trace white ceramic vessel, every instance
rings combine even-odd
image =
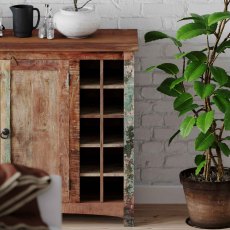
[[[98,15],[96,13],[93,7],[85,7],[76,12],[73,7],[66,7],[57,12],[54,16],[54,25],[57,30],[64,35],[69,38],[81,38],[86,37],[96,32],[100,25],[100,19]]]

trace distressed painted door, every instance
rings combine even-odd
[[[10,127],[11,134],[9,139],[1,140],[1,162],[10,161],[14,163],[26,165],[32,167],[40,168],[52,174],[62,175],[63,191],[63,202],[69,202],[69,70],[68,61],[48,60],[15,60],[11,61],[0,61],[1,79],[1,129]],[[10,126],[9,125],[9,116],[10,118]]]

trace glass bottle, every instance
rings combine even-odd
[[[47,39],[54,39],[54,26],[53,19],[52,10],[50,7],[48,16],[47,21]]]
[[[49,4],[45,4],[45,17],[40,28],[39,27],[39,31],[38,34],[39,38],[46,38],[47,36],[47,20],[49,9]]]

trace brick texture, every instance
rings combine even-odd
[[[161,72],[157,71],[152,74],[147,74],[143,72],[148,66],[166,62],[170,62],[177,63],[181,68],[181,63],[173,60],[172,56],[178,52],[172,43],[168,40],[163,40],[148,44],[144,44],[144,34],[150,30],[160,30],[171,35],[175,35],[175,31],[184,23],[182,22],[176,23],[180,18],[188,15],[193,12],[204,14],[210,12],[222,10],[222,1],[220,0],[93,0],[92,2],[96,7],[96,11],[102,17],[101,28],[138,28],[140,50],[136,53],[135,104],[135,109],[136,125],[135,134],[136,184],[141,185],[175,185],[179,184],[178,174],[184,168],[193,166],[193,159],[195,154],[193,140],[197,135],[196,131],[191,138],[184,140],[178,137],[172,145],[168,148],[168,139],[177,130],[182,118],[178,119],[177,114],[173,111],[171,98],[163,96],[155,90],[166,76]],[[44,15],[44,4],[49,3],[55,12],[61,7],[72,4],[72,0],[0,0],[0,7],[3,11],[4,25],[8,28],[12,28],[12,15],[9,9],[10,5],[21,3],[32,4],[41,10],[42,15]],[[193,49],[198,51],[204,47],[205,41],[204,37],[199,37],[185,43],[183,49],[186,51]],[[221,58],[218,64],[230,70],[230,66],[227,59]],[[230,52],[226,52],[227,57],[230,57]]]

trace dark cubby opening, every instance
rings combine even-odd
[[[110,178],[105,177],[104,180],[104,201],[119,201],[123,200],[123,193],[124,181],[123,177],[108,177]]]
[[[88,173],[95,173],[95,175],[99,174],[100,172],[100,148],[81,148],[80,153],[80,170],[81,174]]]
[[[80,63],[80,84],[83,85],[91,84],[92,85],[96,85],[100,83],[100,61],[98,60],[81,60]]]
[[[81,144],[99,144],[100,142],[100,119],[81,119],[80,122],[80,140]]]
[[[119,118],[117,119],[104,119],[104,144],[114,143],[123,141],[123,137],[124,121],[124,120]]]
[[[123,165],[124,159],[123,148],[104,148],[104,172],[106,173],[121,172],[122,174],[123,170]]]
[[[124,81],[124,61],[122,60],[105,60],[104,63],[104,85],[115,84],[117,83],[122,84]]]
[[[119,113],[123,114],[124,106],[124,93],[123,89],[105,89],[104,92],[104,114],[108,114]]]
[[[80,94],[80,111],[81,115],[94,114],[100,114],[100,91],[96,89],[81,89]]]
[[[96,201],[97,203],[100,199],[100,178],[98,177],[81,177],[80,180],[80,201],[83,202],[87,202],[87,201],[91,202]]]

